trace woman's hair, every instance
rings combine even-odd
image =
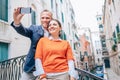
[[[53,20],[50,20],[47,26],[48,29],[50,21],[56,21],[61,29],[62,27],[60,21],[56,19],[51,19]]]

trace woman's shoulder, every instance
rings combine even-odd
[[[48,38],[47,37],[44,37],[40,38],[38,42],[40,43],[44,43],[48,42]]]
[[[47,37],[43,37],[39,40],[43,42],[48,42],[49,40],[49,38]]]
[[[43,37],[39,40],[45,41],[43,40],[48,40],[48,37]]]
[[[69,44],[69,41],[65,40],[62,40],[63,43]]]

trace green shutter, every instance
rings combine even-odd
[[[5,20],[3,21],[8,21],[8,0],[0,0],[0,19]]]
[[[66,40],[67,40],[67,38],[65,33],[62,29],[60,36],[61,39]]]
[[[0,19],[2,19],[2,0],[0,0]]]
[[[114,42],[116,44],[117,44],[116,35],[115,31],[113,34]]]
[[[64,22],[64,15],[65,14],[61,13],[62,19],[63,24]]]
[[[51,0],[51,7],[53,10],[53,0]]]
[[[67,40],[66,35],[64,32],[64,40]]]
[[[119,28],[119,24],[117,24],[116,29],[117,33],[119,33],[120,32]]]
[[[0,61],[7,60],[8,58],[8,43],[1,43],[0,41]]]
[[[64,3],[62,2],[64,1],[60,0],[61,3]]]
[[[36,23],[36,15],[35,11],[32,11],[32,15],[31,13],[32,19],[32,24],[35,25]]]

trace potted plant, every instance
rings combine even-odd
[[[117,34],[117,42],[120,43],[120,32],[118,33]]]
[[[115,43],[112,47],[112,50],[115,51],[117,50],[117,45]]]

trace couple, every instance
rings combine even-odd
[[[23,69],[24,71],[22,75],[21,80],[35,80],[36,77],[36,75],[38,80],[75,80],[76,76],[76,72],[74,68],[74,60],[72,50],[70,46],[68,41],[62,40],[61,40],[59,36],[60,36],[60,32],[62,29],[61,25],[59,21],[55,19],[52,19],[52,14],[51,12],[47,10],[43,10],[40,15],[41,26],[32,25],[28,28],[23,27],[22,23],[21,25],[21,20],[24,15],[25,14],[20,14],[20,8],[18,8],[14,10],[13,16],[14,20],[11,24],[11,25],[18,33],[22,35],[30,38],[31,42],[31,46],[26,58],[25,64]]]

